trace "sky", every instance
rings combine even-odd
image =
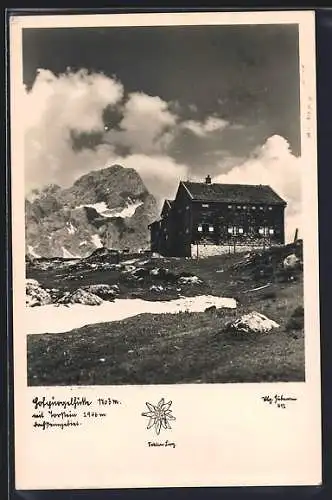
[[[85,173],[117,163],[137,170],[148,188],[161,202],[164,197],[174,197],[179,180],[202,180],[209,173],[215,182],[234,182],[256,184],[269,184],[288,201],[286,230],[290,236],[300,224],[301,205],[300,176],[301,153],[300,134],[298,33],[296,25],[243,25],[239,26],[190,26],[115,28],[67,28],[25,29],[23,33],[23,74],[26,104],[25,113],[25,160],[26,190],[52,183],[66,186]]]

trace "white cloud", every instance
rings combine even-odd
[[[301,234],[302,221],[301,198],[301,169],[302,165],[301,158],[293,156],[288,143],[283,137],[276,135],[269,138],[264,145],[256,149],[253,153],[252,157],[231,169],[227,174],[220,175],[213,179],[214,182],[231,183],[256,184],[266,184],[271,186],[288,204],[285,215],[286,219],[286,240],[290,241],[294,238],[295,229],[298,228]]]
[[[99,166],[106,158],[112,150],[109,146],[99,146],[96,151],[86,150],[78,153],[73,151],[71,141],[71,132],[94,132],[103,130],[103,111],[107,105],[116,105],[123,97],[123,88],[120,83],[102,74],[89,74],[84,70],[74,73],[67,73],[57,76],[47,70],[39,70],[37,77],[31,91],[25,93],[25,154],[26,184],[28,189],[52,182],[63,184],[71,181],[81,174]]]
[[[163,101],[160,97],[147,95],[143,93],[131,93],[123,108],[123,118],[120,124],[121,131],[116,130],[112,130],[105,136],[105,140],[113,144],[117,143],[128,147],[132,153],[155,153],[164,150],[174,135],[169,132],[174,129],[178,117],[170,111],[167,102]]]
[[[194,134],[200,137],[206,137],[210,133],[223,130],[228,126],[228,122],[217,117],[210,116],[203,122],[196,121],[194,120],[190,120],[186,121],[181,124],[181,128],[189,130]]]
[[[169,111],[167,103],[158,97],[153,97],[140,93],[131,93],[125,104],[122,103],[123,89],[120,83],[103,75],[95,74],[91,75],[83,71],[56,76],[47,70],[40,70],[31,91],[26,93],[25,97],[27,106],[25,147],[26,191],[51,183],[69,185],[80,176],[90,171],[106,167],[116,163],[137,170],[148,188],[158,199],[173,196],[179,179],[186,175],[187,168],[162,152],[171,138],[177,117]],[[78,151],[73,149],[70,135],[72,131],[79,132],[104,131],[103,110],[110,105],[121,107],[123,112],[121,126],[124,130],[116,138],[129,146],[132,152],[129,156],[123,157],[116,154],[114,145],[115,141],[101,144],[94,149],[82,149]]]
[[[123,97],[123,86],[117,81],[99,73],[89,74],[86,70],[81,70],[75,73],[64,73],[56,77],[51,71],[40,69],[31,91],[26,94],[26,118],[28,127],[39,126],[42,119],[49,128],[64,127],[74,129],[79,132],[89,132],[103,129],[102,113],[106,106],[118,103]]]

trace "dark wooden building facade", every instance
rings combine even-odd
[[[191,257],[193,252],[193,246],[210,245],[214,248],[222,247],[249,246],[268,246],[280,244],[284,244],[285,239],[284,228],[284,214],[286,203],[270,186],[262,185],[216,184],[211,182],[209,175],[204,182],[180,182],[176,195],[174,200],[165,200],[161,213],[160,220],[154,222],[149,226],[151,234],[151,250],[165,256],[180,256]]]

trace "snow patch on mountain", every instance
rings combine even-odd
[[[77,232],[77,228],[75,228],[71,222],[66,226],[67,228],[67,230],[69,234],[75,234],[76,230]]]
[[[93,204],[87,204],[78,206],[77,208],[87,207],[95,209],[99,215],[109,218],[122,217],[122,218],[131,217],[135,214],[136,209],[144,203],[141,200],[136,202],[132,202],[128,203],[126,207],[122,208],[109,209],[105,202],[100,202]]]
[[[64,258],[80,258],[80,256],[76,256],[74,255],[70,252],[64,247],[62,247],[63,257]]]
[[[41,256],[35,252],[34,247],[30,245],[28,245],[28,251],[31,256],[36,258],[40,258]]]
[[[139,206],[143,205],[143,202],[134,202],[136,203],[127,204],[129,205],[118,212],[110,210],[110,215],[107,216],[109,217],[123,217],[121,218],[131,217],[135,214],[136,210]]]
[[[93,234],[91,237],[92,244],[93,243],[96,247],[97,248],[102,248],[103,246],[103,244],[101,240],[99,235],[97,234]]]

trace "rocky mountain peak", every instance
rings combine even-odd
[[[72,186],[64,189],[56,185],[50,185],[45,187],[26,200],[26,253],[35,257],[39,256],[52,257],[84,257],[97,248],[105,246],[118,249],[129,248],[135,250],[149,247],[149,237],[148,224],[157,216],[157,206],[156,201],[146,188],[139,174],[133,169],[124,167],[120,165],[112,165],[103,169],[93,171],[83,175],[74,182]]]

